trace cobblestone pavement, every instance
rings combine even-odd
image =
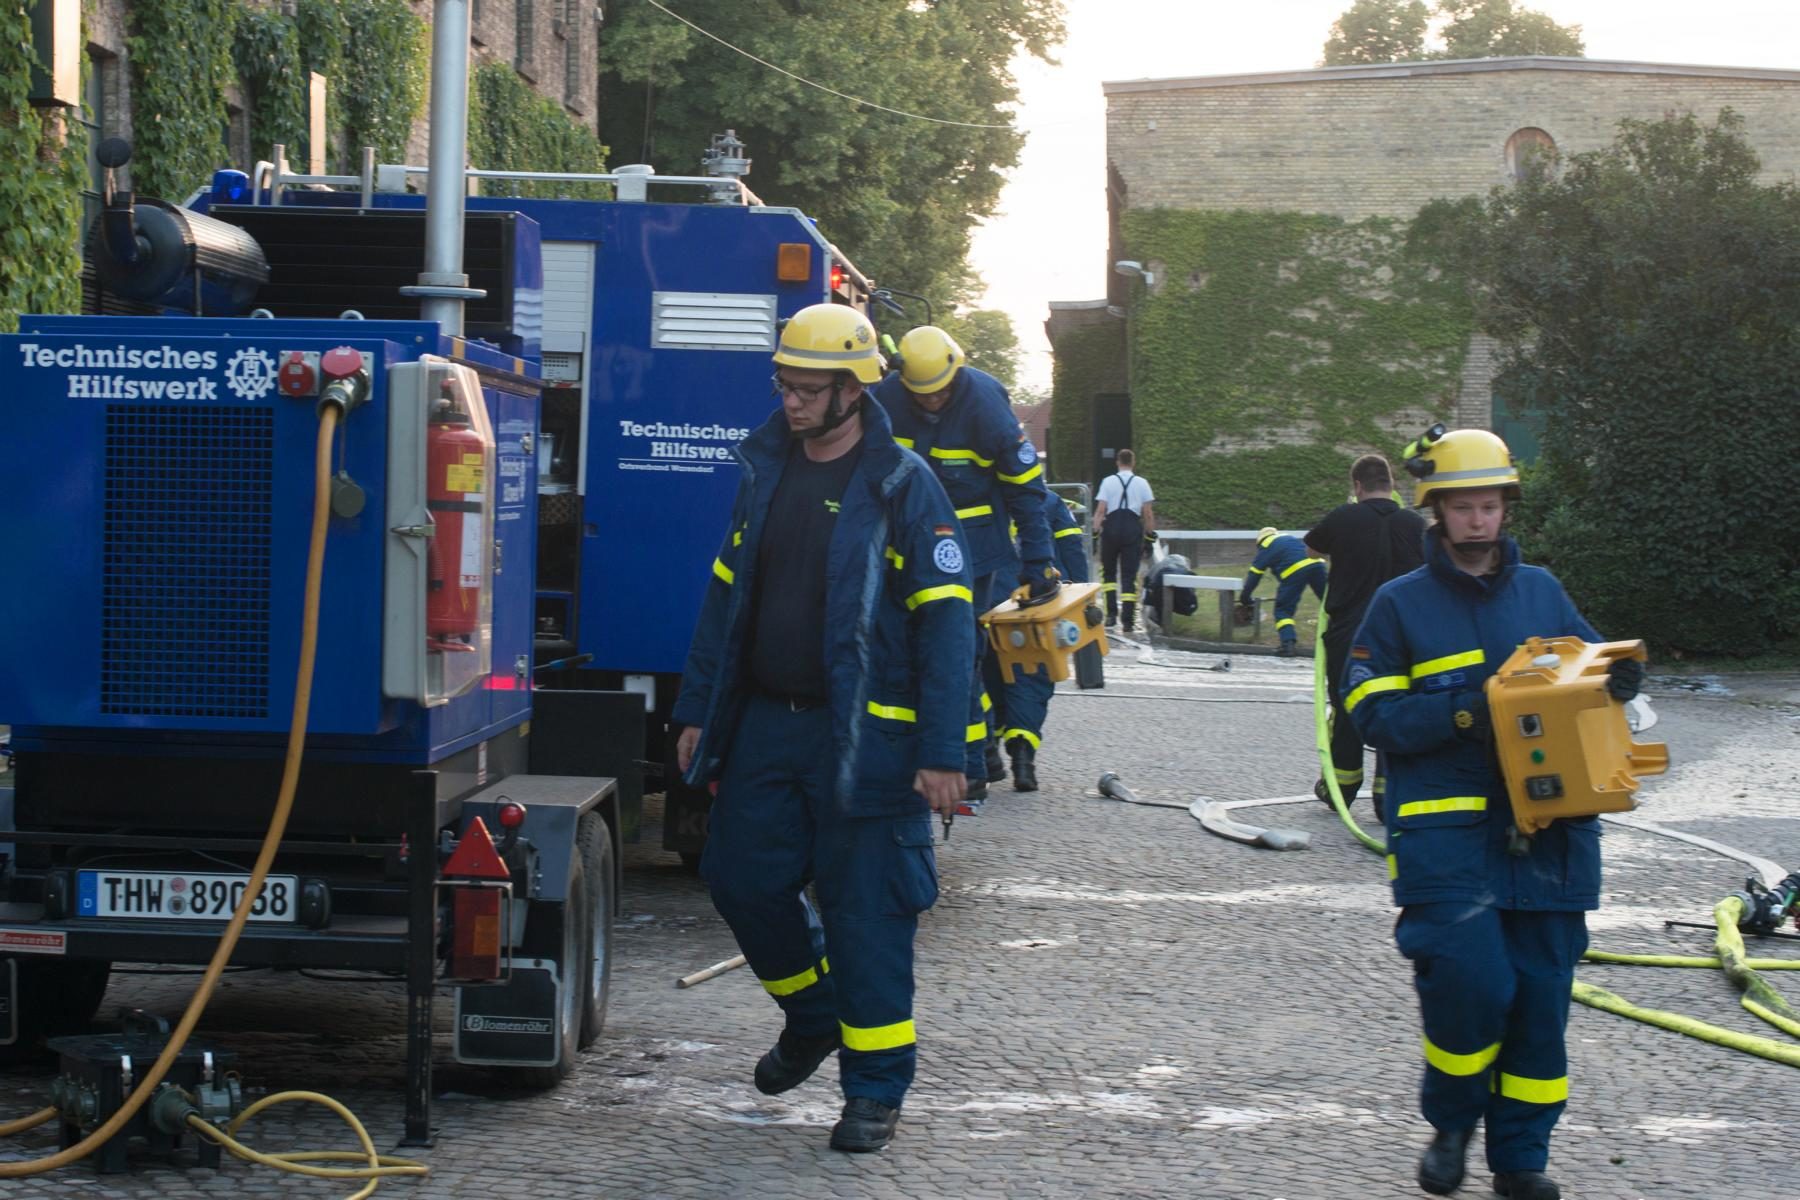
[[[1293,796],[1312,785],[1310,663],[1239,656],[1229,672],[1205,670],[1217,657],[1164,655],[1159,666],[1118,648],[1103,692],[1058,696],[1041,760],[1042,793],[1023,797],[999,785],[984,817],[960,821],[939,859],[943,895],[918,938],[921,1069],[894,1145],[880,1156],[844,1157],[824,1145],[840,1101],[829,1071],[783,1098],[762,1098],[749,1085],[750,1066],[777,1032],[777,1013],[745,970],[681,992],[674,979],[736,952],[699,883],[656,846],[654,802],[644,844],[629,850],[608,1030],[569,1083],[553,1093],[510,1093],[487,1071],[450,1064],[441,1038],[430,1180],[387,1182],[380,1197],[1193,1197],[1252,1200],[1421,1195],[1409,1181],[1426,1132],[1415,1112],[1419,1038],[1407,968],[1394,951],[1383,868],[1320,805],[1299,803],[1237,816],[1311,831],[1311,850],[1279,854],[1214,839],[1180,808],[1120,805],[1092,790],[1102,769],[1116,769],[1146,801]],[[1572,1102],[1554,1143],[1552,1168],[1574,1200],[1784,1197],[1800,1187],[1800,1160],[1791,1152],[1794,1070],[1577,1006],[1570,1027]],[[1677,765],[1650,786],[1640,816],[1754,850],[1792,867],[1800,858],[1792,798],[1800,769],[1800,683],[1658,682],[1654,702]],[[254,1086],[328,1090],[361,1114],[385,1148],[400,1131],[401,1005],[396,991],[248,973],[227,979],[202,1034],[238,1052]],[[1606,906],[1592,921],[1596,947],[1704,954],[1705,932],[1662,928],[1665,916],[1705,921],[1715,898],[1743,883],[1739,864],[1681,842],[1614,827],[1607,834]],[[219,1174],[143,1161],[129,1175],[98,1177],[87,1165],[0,1187],[4,1196],[343,1195],[352,1189],[231,1163]],[[1645,1004],[1768,1035],[1716,972],[1585,966],[1581,975]],[[268,1149],[350,1145],[329,1114],[288,1106],[260,1121],[251,1138]],[[178,1011],[191,980],[118,975],[107,1001]],[[25,1112],[42,1104],[42,1072],[0,1074],[0,1112]],[[1463,1195],[1489,1195],[1478,1149]],[[39,1130],[12,1142],[12,1155],[38,1152],[50,1142]]]

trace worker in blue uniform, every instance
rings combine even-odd
[[[1042,745],[1042,732],[1054,686],[1045,667],[1026,675],[1020,670],[1006,672],[992,652],[983,660],[986,691],[995,701],[994,718],[999,728],[999,737],[1010,760],[1013,790],[1023,792],[1037,791],[1036,756]],[[1050,492],[1046,509],[1058,569],[1064,581],[1087,582],[1090,576],[1082,529],[1064,499]],[[995,585],[988,599],[989,609],[1005,602],[1013,589],[1002,584],[1009,572],[997,572]]]
[[[801,310],[781,330],[774,385],[782,406],[736,448],[742,472],[729,529],[715,561],[674,710],[678,765],[693,786],[718,785],[700,871],[757,978],[786,1015],[778,1043],[755,1065],[755,1086],[768,1095],[795,1088],[839,1048],[844,1106],[829,1143],[844,1152],[874,1151],[889,1143],[915,1069],[913,946],[918,916],[938,895],[930,813],[951,814],[962,798],[973,627],[968,554],[948,497],[927,464],[895,442],[885,411],[864,396],[882,370],[867,317],[848,307],[821,303]]]
[[[1323,598],[1328,572],[1323,561],[1313,557],[1300,537],[1282,534],[1274,527],[1264,527],[1257,534],[1257,553],[1247,573],[1238,598],[1240,609],[1248,606],[1255,591],[1265,577],[1274,577],[1278,584],[1274,610],[1278,639],[1277,656],[1291,657],[1297,654],[1297,609],[1306,589],[1310,587],[1315,596]]]
[[[1013,414],[1005,387],[989,374],[967,365],[965,352],[946,331],[929,325],[911,329],[898,344],[898,366],[873,391],[892,422],[895,440],[930,462],[950,497],[970,551],[969,567],[978,600],[992,593],[996,575],[1022,560],[1018,582],[1030,585],[1036,595],[1055,589],[1054,554],[1045,515],[1047,496],[1040,457]],[[989,725],[992,700],[981,683],[986,644],[978,631],[971,671],[975,689],[967,728],[969,796],[963,812],[978,812],[990,779],[1005,777]],[[1017,528],[1017,559],[1010,529]]]
[[[1423,1025],[1422,1112],[1436,1131],[1419,1164],[1418,1184],[1429,1193],[1447,1195],[1462,1183],[1467,1145],[1477,1122],[1486,1122],[1486,1155],[1497,1193],[1513,1200],[1558,1200],[1561,1190],[1546,1173],[1549,1138],[1570,1092],[1564,1039],[1574,968],[1587,943],[1584,911],[1597,907],[1601,877],[1600,830],[1596,818],[1559,820],[1527,839],[1516,832],[1505,782],[1496,769],[1484,683],[1529,636],[1600,639],[1549,572],[1521,563],[1518,546],[1504,531],[1508,505],[1519,497],[1518,474],[1501,439],[1483,430],[1458,430],[1408,459],[1407,468],[1420,479],[1415,502],[1433,509],[1424,565],[1379,587],[1353,640],[1342,685],[1346,708],[1365,742],[1386,753],[1388,866],[1395,902],[1403,909],[1395,930],[1399,951],[1413,963]],[[1615,663],[1607,688],[1620,701],[1635,696],[1642,678],[1641,662]]]

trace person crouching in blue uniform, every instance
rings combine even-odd
[[[1264,577],[1273,575],[1278,584],[1274,608],[1275,624],[1278,637],[1277,656],[1290,657],[1297,655],[1297,609],[1306,589],[1310,587],[1316,596],[1323,598],[1328,573],[1324,562],[1312,556],[1302,539],[1291,535],[1282,535],[1274,527],[1264,527],[1257,535],[1258,551],[1247,573],[1238,598],[1238,605],[1247,606]]]
[[[715,562],[675,706],[678,764],[692,786],[718,785],[700,871],[754,973],[785,1014],[784,1030],[753,1072],[757,1090],[774,1095],[798,1086],[838,1050],[844,1107],[829,1144],[842,1152],[876,1151],[889,1143],[915,1069],[913,946],[918,917],[938,896],[930,813],[951,814],[962,798],[973,628],[967,555],[949,499],[926,463],[895,443],[885,412],[863,393],[881,374],[874,332],[865,316],[848,307],[821,303],[801,310],[782,328],[773,382],[782,406],[736,448],[742,474],[727,534]],[[815,885],[816,911],[804,892]]]
[[[1000,728],[998,736],[1011,760],[1013,791],[1036,792],[1039,786],[1035,766],[1048,706],[1055,688],[1045,667],[1028,674],[1015,670],[1007,673],[991,649],[983,663],[986,692],[995,699],[994,717]],[[1057,557],[1055,562],[1064,580],[1076,583],[1087,582],[1090,577],[1082,529],[1061,497],[1049,492],[1045,508]],[[1013,589],[1002,582],[1010,577],[1009,572],[999,572],[986,604],[990,609],[1008,601]]]
[[[1550,572],[1522,563],[1517,545],[1504,531],[1509,504],[1519,498],[1518,474],[1501,439],[1485,431],[1459,429],[1406,464],[1420,478],[1415,503],[1434,509],[1424,565],[1379,587],[1354,637],[1342,686],[1346,708],[1365,742],[1386,753],[1389,768],[1386,821],[1398,949],[1412,961],[1423,1026],[1422,1112],[1435,1131],[1418,1168],[1418,1185],[1431,1194],[1450,1194],[1463,1182],[1467,1146],[1477,1122],[1486,1122],[1486,1155],[1497,1193],[1512,1200],[1558,1200],[1561,1191],[1546,1172],[1549,1138],[1569,1095],[1565,1035],[1574,969],[1587,944],[1585,911],[1597,908],[1601,873],[1598,819],[1563,819],[1525,840],[1514,829],[1506,786],[1496,766],[1484,683],[1529,636],[1600,639]],[[1616,663],[1607,687],[1620,700],[1637,695],[1642,663]]]
[[[912,329],[899,341],[899,365],[873,391],[893,425],[895,440],[927,460],[950,497],[969,548],[977,601],[985,600],[1015,562],[1012,529],[1016,529],[1018,557],[1024,565],[1017,578],[1039,596],[1055,589],[1054,553],[1044,513],[1048,498],[1040,457],[1013,414],[1005,387],[990,374],[967,365],[965,352],[946,331],[929,325]],[[966,733],[970,806],[965,811],[978,812],[989,782],[1006,776],[996,745],[990,744],[989,711],[992,705],[981,680],[987,641],[973,624],[979,608],[970,621],[977,641],[970,666],[974,692]]]

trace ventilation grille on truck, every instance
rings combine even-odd
[[[658,348],[709,350],[746,350],[772,353],[776,344],[776,299],[775,295],[659,292],[652,295],[652,345]]]
[[[106,408],[101,710],[105,714],[260,719],[268,714],[268,684],[273,412],[263,409],[113,405]]]

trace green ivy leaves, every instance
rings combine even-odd
[[[607,149],[585,126],[569,118],[560,105],[535,93],[509,65],[492,64],[476,69],[470,87],[469,149],[471,162],[486,169],[588,173],[604,172]],[[610,188],[603,184],[485,180],[482,189],[488,195],[563,197],[601,199],[610,197]]]
[[[0,160],[9,166],[0,179],[0,331],[14,331],[20,313],[70,311],[79,307],[81,208],[80,190],[85,176],[85,131],[59,110],[33,110],[27,101],[32,54],[29,15],[21,5],[0,5]]]

